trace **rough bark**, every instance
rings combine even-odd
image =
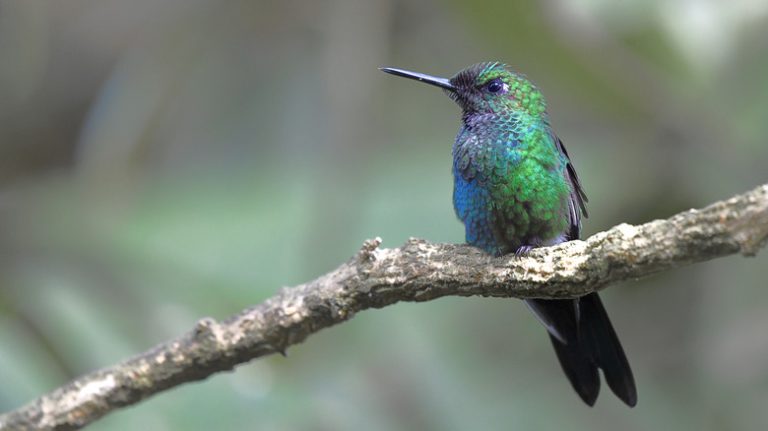
[[[699,210],[689,210],[664,220],[658,220],[637,226],[622,224],[582,241],[575,241],[548,248],[534,250],[525,256],[495,258],[467,245],[433,244],[413,238],[400,248],[380,249],[381,239],[367,240],[356,256],[324,276],[293,288],[285,288],[263,303],[222,321],[203,318],[190,332],[116,365],[84,375],[16,410],[0,416],[0,430],[79,429],[119,407],[136,403],[154,394],[187,382],[199,380],[262,356],[283,351],[319,330],[348,320],[361,310],[384,307],[402,301],[426,301],[445,296],[471,296],[564,298],[580,296],[603,288],[609,284],[735,253],[752,256],[768,242],[768,184]]]

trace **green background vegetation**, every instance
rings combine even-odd
[[[555,128],[566,143],[590,199],[587,235],[623,222],[640,223],[711,202],[754,187],[768,180],[768,3],[759,1],[456,1],[416,0],[231,1],[1,0],[0,5],[0,410],[10,410],[82,373],[113,363],[187,330],[202,316],[225,317],[272,295],[279,288],[312,279],[351,257],[366,238],[381,236],[386,247],[398,246],[412,235],[440,242],[462,242],[464,233],[451,208],[450,148],[458,125],[458,110],[439,90],[379,73],[375,67],[389,65],[445,76],[479,60],[503,60],[529,75],[546,94]],[[594,409],[583,406],[559,368],[544,331],[518,300],[451,298],[368,311],[289,350],[289,357],[268,357],[197,384],[185,385],[96,422],[93,430],[321,430],[764,429],[768,421],[768,263],[765,252],[754,259],[730,257],[611,287],[603,296],[634,369],[639,389],[639,405],[630,411],[605,389]]]

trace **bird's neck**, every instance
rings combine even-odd
[[[549,126],[549,119],[545,112],[538,115],[531,115],[527,112],[523,111],[506,111],[502,113],[494,112],[464,112],[462,116],[462,122],[464,127],[470,130],[487,129],[503,131],[518,130],[522,128],[543,128]]]

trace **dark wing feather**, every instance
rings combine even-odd
[[[569,234],[569,239],[574,240],[579,238],[581,227],[581,217],[588,218],[588,213],[586,207],[588,199],[582,187],[574,166],[562,141],[558,136],[552,136],[556,142],[558,150],[564,155],[567,162],[566,169],[567,177],[571,185],[571,189],[569,207],[569,215],[571,228]]]

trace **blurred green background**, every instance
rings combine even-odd
[[[82,373],[113,363],[187,330],[202,316],[225,317],[274,294],[278,288],[313,279],[351,257],[367,237],[382,236],[386,247],[400,246],[410,235],[438,242],[463,242],[463,229],[451,209],[450,149],[458,124],[458,109],[439,90],[379,73],[377,66],[395,66],[445,76],[477,61],[502,60],[529,75],[547,95],[554,126],[566,143],[591,201],[586,235],[622,222],[641,223],[745,191],[768,180],[768,2],[755,0],[551,1],[324,0],[320,1],[112,0],[0,0],[0,410],[10,410]],[[92,426],[93,430],[468,430],[765,429],[768,422],[768,262],[765,252],[756,258],[729,257],[609,288],[603,296],[636,374],[639,406],[629,410],[605,389],[594,409],[584,407],[560,370],[544,331],[518,300],[449,298],[364,312],[350,322],[315,335],[284,357],[269,357],[200,383],[183,386],[111,415]]]

